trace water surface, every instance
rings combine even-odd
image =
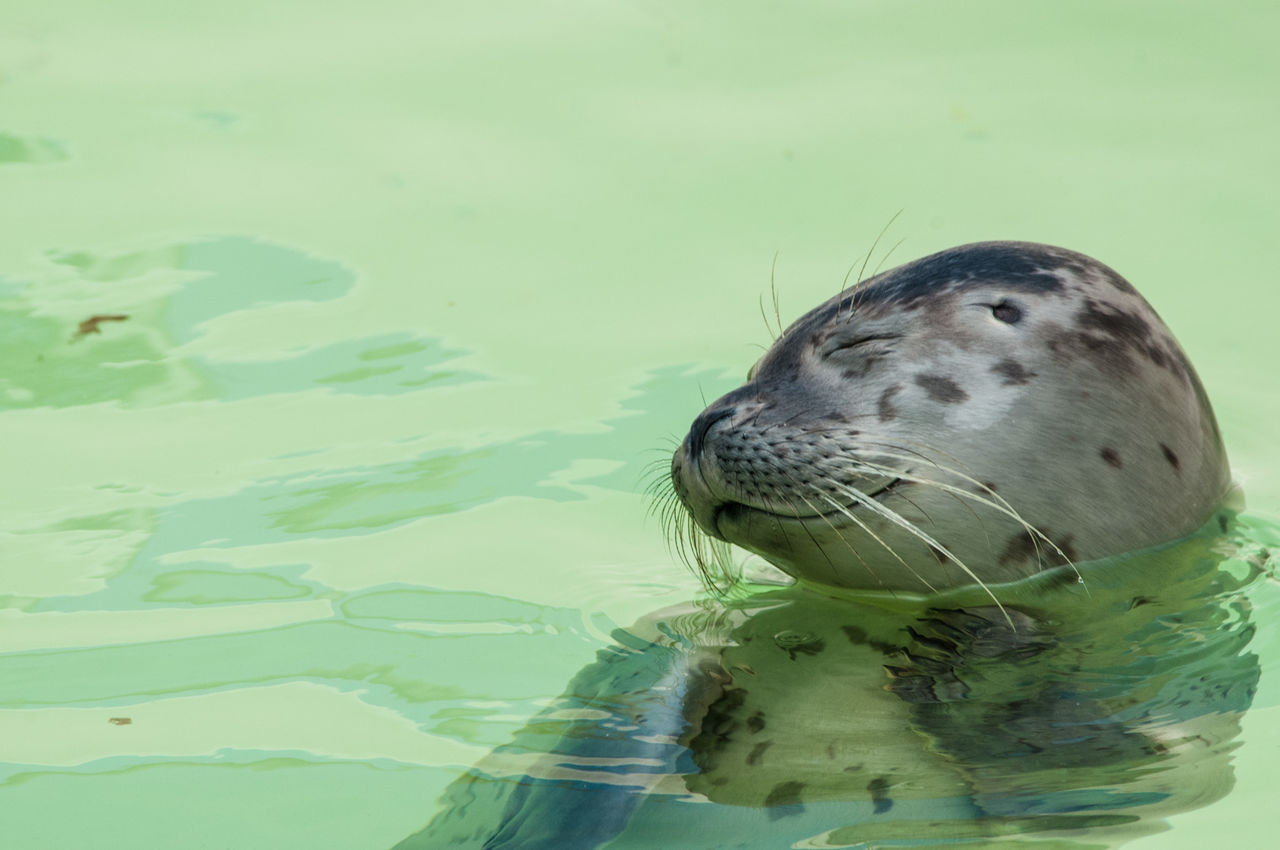
[[[388,848],[428,822],[445,787],[549,704],[622,626],[699,596],[698,581],[669,554],[641,493],[642,474],[708,399],[736,384],[769,337],[757,304],[776,279],[784,320],[827,298],[900,208],[872,263],[896,262],[967,241],[1005,237],[1060,243],[1110,263],[1143,291],[1183,342],[1215,402],[1257,539],[1279,514],[1274,274],[1268,248],[1276,228],[1275,8],[1264,3],[1028,6],[1007,2],[822,4],[775,8],[657,2],[451,5],[395,2],[190,5],[11,3],[0,47],[0,433],[8,485],[0,495],[0,805],[12,847]],[[1234,786],[1217,802],[1168,818],[1169,831],[1131,843],[1156,848],[1264,844],[1276,771],[1280,654],[1274,581],[1251,587],[1260,682],[1230,758]]]

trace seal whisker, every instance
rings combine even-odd
[[[780,313],[780,304],[778,292],[776,284],[776,266],[780,251],[776,251],[771,264],[770,283],[770,288],[775,317],[777,322],[779,338],[783,334],[784,328]]]
[[[867,265],[872,255],[887,231],[901,214],[904,210],[900,209],[892,215],[882,228],[873,241],[864,258],[857,279],[855,283],[855,287],[863,282]]]
[[[881,466],[864,461],[854,460],[860,464],[859,469],[895,478],[897,480],[920,484],[927,486],[934,486],[940,484],[936,480],[913,476],[910,471],[904,471],[891,467]],[[985,523],[980,515],[966,502],[954,493],[948,491],[944,488],[939,488],[946,495],[966,510],[982,528],[984,536],[990,547],[990,537],[987,532]],[[935,524],[931,515],[912,499],[901,492],[896,492],[894,496],[905,501],[922,514],[930,524]]]
[[[931,479],[920,479],[919,483],[924,483],[995,509],[1018,522],[1028,531],[1038,536],[1055,549],[1058,554],[1065,558],[1068,557],[1049,538],[1025,520],[1019,512],[1005,499],[983,482],[954,468],[946,466],[933,459],[918,453],[913,453],[941,471],[982,489],[986,493],[990,495],[989,499],[965,489]],[[911,460],[909,457],[880,452],[884,456],[902,460]],[[894,469],[884,468],[881,472],[898,474]]]
[[[838,572],[828,553],[805,523],[801,522],[800,524],[814,546],[822,555],[827,564],[833,581],[838,579]],[[836,535],[853,554],[861,560],[856,550],[831,522],[827,519],[827,523],[832,529]],[[806,497],[798,494],[801,499],[818,515],[823,515]],[[778,520],[779,528],[785,539],[786,533],[779,516]],[[801,519],[799,512],[791,505],[797,519]]]
[[[646,464],[641,474],[639,483],[643,486],[643,491],[646,495],[653,496],[666,486],[671,486],[671,463],[669,453]]]
[[[943,471],[948,472],[961,478],[967,477],[956,470],[940,465],[936,459],[922,452],[892,443],[878,442],[871,442],[870,445],[876,445],[907,452]],[[982,529],[988,545],[991,545],[990,536],[987,531],[986,524],[976,510],[960,497],[953,493],[944,490],[955,501],[967,510],[974,518]],[[995,497],[1008,508],[1012,517],[1020,523],[1025,523],[1021,516],[1003,499],[997,496]],[[922,443],[916,444],[947,457],[965,467],[965,465],[947,453]],[[995,492],[982,483],[975,481],[974,482],[995,496]],[[1038,547],[1033,535],[1032,541],[1039,562]],[[932,480],[924,480],[918,483],[930,484],[938,483]],[[910,459],[900,457],[896,459]],[[971,495],[965,492],[965,496]],[[901,498],[907,498],[900,495]]]
[[[813,533],[803,521],[803,517],[793,502],[787,498],[782,501],[791,511],[817,551],[821,553],[828,566],[833,581],[838,580],[838,572],[829,555]],[[861,556],[838,529],[824,515],[802,492],[797,492],[796,496],[806,504],[815,515],[822,516],[826,523],[851,553],[866,565]],[[781,521],[781,515],[774,515],[779,531],[787,545],[789,551],[795,551],[785,527]],[[793,485],[800,486],[798,481],[788,472],[784,468],[781,473],[790,480]]]
[[[1038,541],[1043,540],[1068,564],[1072,566],[1077,576],[1083,580],[1071,559],[1041,530],[1028,522],[1010,503],[984,482],[953,467],[945,466],[935,458],[922,452],[890,443],[872,443],[877,445],[908,452],[944,472],[977,486],[990,495],[996,504],[983,500],[976,494],[962,488],[945,489],[937,480],[926,480],[919,483],[935,485],[963,503],[963,499],[969,499],[993,508],[1015,520],[1028,532],[1037,563],[1043,563]],[[968,470],[968,466],[947,452],[919,441],[914,442],[927,450],[946,457]],[[977,517],[977,513],[970,507],[969,512]],[[911,459],[898,456],[899,461]],[[987,534],[988,546],[991,538]],[[891,456],[881,452],[885,456]]]
[[[841,319],[841,313],[843,309],[845,293],[849,293],[850,303],[850,318],[852,318],[853,312],[856,305],[854,301],[855,293],[850,291],[849,280],[853,273],[854,268],[857,264],[856,259],[849,267],[842,279],[840,289],[837,295],[837,301],[835,313],[833,321],[839,323]]]
[[[936,592],[936,588],[905,561],[895,549],[852,512],[847,505],[839,502],[826,493],[819,491],[823,499],[839,512],[858,526],[878,543],[906,569],[932,592]],[[870,498],[859,492],[860,497],[872,502]]]
[[[992,600],[1013,627],[1013,622],[1001,602],[980,577],[951,551],[918,527],[904,518],[899,514],[853,488],[837,484],[838,491],[854,499],[864,506],[893,523],[945,555],[960,567]],[[932,591],[933,586],[928,585]]]
[[[858,291],[858,286],[863,280],[867,265],[877,246],[887,231],[904,210],[900,209],[887,221],[875,238],[864,256],[850,296],[850,309],[849,320],[852,320],[853,312],[857,305]],[[853,269],[852,264],[843,279],[835,316],[835,321],[840,321],[840,312],[842,308],[843,294],[848,288],[848,281]]]
[[[683,562],[696,568],[704,586],[708,591],[723,595],[732,585],[733,581],[721,560],[715,557],[714,541],[701,532],[688,514],[681,514],[679,520],[681,533],[677,537],[677,554]],[[719,567],[720,578],[727,582],[726,586],[721,586],[712,571],[712,566]]]
[[[708,551],[709,541],[693,520],[692,516],[686,511],[669,474],[654,481],[651,486],[651,504],[646,516],[658,515],[668,549],[679,560],[695,570],[708,590],[718,591],[719,587],[711,571],[711,566],[715,559]]]
[[[873,276],[878,275],[883,265],[896,250],[899,247],[906,241],[904,236],[903,238],[898,240],[885,254],[875,268],[872,273]]]
[[[798,492],[797,496],[802,499],[814,514],[821,517],[844,545],[877,580],[879,580],[874,571],[858,551],[829,519],[824,511],[819,510],[802,492]],[[802,526],[806,531],[814,545],[823,555],[830,566],[833,579],[838,578],[838,572],[826,551],[806,525],[802,522]],[[801,482],[797,481],[789,472],[783,469],[783,474],[797,487],[801,487]],[[812,484],[808,486],[825,496],[819,488]],[[797,520],[802,517],[796,512]]]
[[[878,465],[866,460],[856,452],[846,451],[841,456],[849,459],[854,463],[856,469],[875,472],[893,478],[908,480],[904,476],[908,475],[910,471],[904,471],[891,467]],[[918,511],[932,524],[934,520],[925,509],[903,493],[896,493],[897,497],[905,501]],[[966,502],[949,492],[948,495],[966,509],[983,528],[985,533],[985,524],[979,514],[975,511]],[[937,462],[920,453],[919,458],[937,467]],[[921,479],[912,483],[933,484],[933,480]],[[888,446],[892,448],[898,448],[892,444],[878,442],[871,445]]]
[[[1002,497],[983,483],[972,477],[932,461],[931,462],[940,470],[981,488],[992,496],[989,499],[965,489],[932,479],[909,475],[887,467],[873,467],[869,465],[868,469],[880,474],[893,475],[912,482],[934,487],[959,499],[968,499],[995,510],[1012,519],[1024,528],[1030,536],[1038,563],[1043,561],[1037,540],[1042,541],[1064,560],[1065,565],[1070,565],[1079,577],[1079,572],[1071,558],[1050,538],[1038,528],[1028,522]]]
[[[868,444],[884,446],[890,449],[909,453],[916,457],[933,465],[937,465],[938,461],[933,455],[939,455],[956,464],[967,472],[972,473],[972,469],[953,455],[932,445],[916,440],[901,439],[897,442],[872,442],[880,438],[873,435],[868,435],[870,440]],[[920,450],[909,448],[908,443],[918,446]]]
[[[771,326],[765,310],[764,299],[763,293],[759,296],[758,301],[761,317],[772,339],[776,340],[780,333],[774,331],[773,327]]]
[[[677,529],[680,521],[688,515],[683,510],[677,494],[672,491],[662,497],[661,507],[659,515],[659,520],[665,534],[669,538],[672,534],[672,530]]]
[[[854,290],[850,313],[850,322],[854,310],[862,298],[866,288],[861,286],[864,280],[864,276],[867,263],[881,240],[896,220],[902,213],[904,209],[899,209],[886,223],[878,234],[871,247],[864,258]],[[901,239],[898,244],[901,244]]]

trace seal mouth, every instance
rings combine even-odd
[[[846,518],[847,513],[858,509],[863,506],[857,501],[851,501],[829,511],[805,514],[791,513],[782,513],[733,501],[726,501],[716,507],[710,520],[716,535],[724,540],[731,540],[722,528],[722,522],[727,521],[732,524],[740,524],[753,515],[763,516],[781,522],[796,522],[803,523],[818,519],[828,524],[834,524]],[[864,493],[867,498],[881,501],[905,481],[901,478],[893,478],[882,486],[872,491]]]

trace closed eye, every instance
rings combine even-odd
[[[853,349],[873,342],[886,341],[890,341],[900,338],[895,334],[870,334],[865,336],[833,342],[824,353],[824,356],[828,356],[837,352]]]

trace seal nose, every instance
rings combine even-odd
[[[730,407],[713,410],[706,410],[696,418],[686,438],[687,453],[689,457],[695,459],[699,457],[703,450],[707,434],[716,423],[733,416],[737,413],[737,407]]]

